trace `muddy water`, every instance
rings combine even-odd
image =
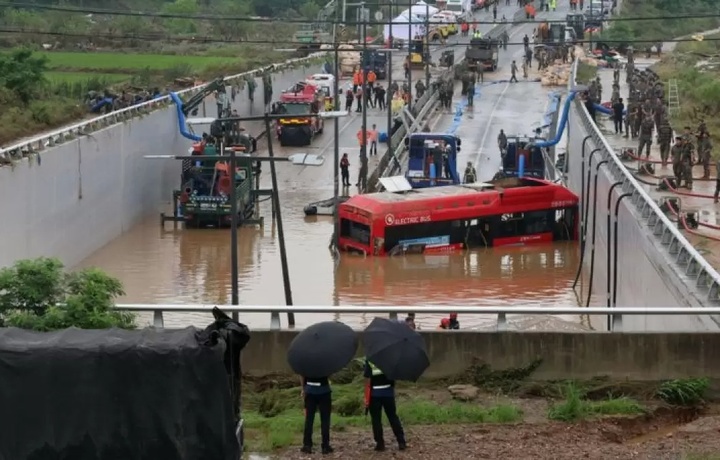
[[[474,251],[464,255],[417,256],[404,258],[365,258],[347,255],[342,258],[335,272],[333,258],[327,248],[332,232],[332,221],[328,218],[306,219],[302,214],[302,206],[318,196],[312,192],[295,191],[282,197],[285,211],[284,219],[294,304],[327,305],[350,304],[385,305],[442,304],[502,306],[519,304],[534,305],[578,306],[571,287],[578,264],[577,246],[572,244],[519,248],[500,248]],[[126,295],[121,301],[132,303],[189,303],[230,304],[230,258],[228,230],[173,230],[169,223],[163,232],[154,218],[137,226],[84,261],[80,266],[97,266],[120,278],[125,285]],[[276,226],[271,223],[269,205],[260,205],[268,221],[263,229],[242,228],[239,237],[240,304],[267,305],[283,305],[284,301]],[[512,322],[523,328],[559,328],[572,327],[559,320],[544,318],[519,318]],[[166,315],[166,325],[204,325],[208,318],[205,314]],[[494,323],[494,315],[461,318],[464,327],[488,327]],[[269,314],[249,314],[242,317],[244,321],[255,327],[269,326]],[[298,326],[303,326],[324,319],[322,315],[302,314],[297,317]],[[422,327],[434,327],[440,317],[418,313],[418,321]],[[372,319],[362,315],[350,315],[341,319],[355,326],[362,326]]]

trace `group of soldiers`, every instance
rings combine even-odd
[[[689,189],[693,187],[692,167],[696,164],[703,165],[703,179],[709,179],[712,146],[705,122],[701,121],[695,132],[691,127],[685,127],[682,134],[676,136],[673,144],[673,129],[669,123],[667,106],[664,97],[664,86],[657,74],[650,69],[640,70],[635,68],[632,47],[627,54],[626,80],[629,92],[626,114],[624,120],[626,138],[638,139],[637,156],[642,157],[644,151],[645,158],[649,157],[654,132],[657,134],[662,165],[664,168],[671,160],[677,188],[683,186]],[[602,86],[598,78],[590,84],[587,96],[599,104],[602,99]],[[615,69],[611,100],[613,105],[620,100],[620,70]]]

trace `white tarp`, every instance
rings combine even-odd
[[[409,39],[413,39],[418,35],[422,36],[424,28],[424,18],[413,15],[411,20],[405,12],[392,20],[392,36],[398,39],[406,41]],[[384,27],[384,37],[387,41],[391,35],[390,32],[390,25],[386,24]],[[412,21],[412,27],[410,24]]]
[[[424,20],[425,18],[433,15],[439,11],[439,9],[435,7],[431,6],[427,4],[421,0],[410,8],[409,10],[407,9],[402,12],[401,15],[407,15],[410,10],[413,15],[419,17]]]

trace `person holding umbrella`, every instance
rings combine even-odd
[[[366,406],[371,416],[373,435],[376,444],[375,451],[383,451],[385,447],[382,424],[382,412],[385,412],[401,451],[407,448],[404,430],[397,414],[394,388],[396,380],[417,381],[430,364],[423,337],[404,322],[393,321],[383,318],[375,318],[363,333],[363,343],[366,355],[364,374],[366,381]]]
[[[321,450],[323,454],[329,454],[333,452],[330,442],[330,430],[332,393],[328,377],[344,368],[353,358],[357,350],[357,335],[350,327],[340,322],[329,321],[312,325],[297,335],[290,345],[287,357],[290,367],[301,376],[302,392],[305,410],[305,420],[301,452],[309,454],[313,452],[312,436],[315,414],[319,411],[321,428]]]

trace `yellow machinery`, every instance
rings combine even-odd
[[[422,39],[415,39],[410,42],[410,66],[415,68],[419,67],[424,68],[426,58],[425,53],[426,41]]]

